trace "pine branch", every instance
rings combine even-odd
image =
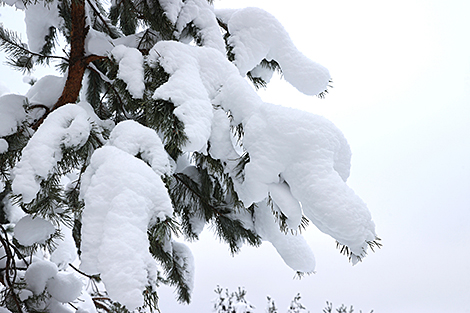
[[[107,34],[113,39],[120,37],[116,30],[112,30],[109,25],[108,21],[103,15],[95,6],[92,2],[91,0],[87,0],[87,2],[95,13],[96,15],[101,21],[107,31]]]
[[[27,45],[21,41],[19,37],[16,32],[10,31],[4,28],[0,24],[0,49],[4,51],[11,56],[8,63],[13,66],[23,68],[21,69],[31,70],[32,66],[32,58],[35,57],[41,62],[41,60],[58,59],[68,61],[67,57],[60,56],[50,55],[42,53],[37,53],[27,49]],[[51,43],[43,48],[42,52],[49,52],[52,47]]]

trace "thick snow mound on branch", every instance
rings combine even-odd
[[[108,55],[109,52],[113,50],[114,47],[112,38],[106,34],[102,32],[96,30],[92,28],[90,28],[87,35],[85,43],[86,54],[91,54],[99,55],[103,56]]]
[[[57,101],[61,95],[65,85],[66,78],[52,75],[46,75],[40,79],[30,88],[26,94],[30,104],[40,104],[45,106],[51,109]]]
[[[193,47],[175,42],[161,41],[152,48],[149,58],[152,60],[159,61],[167,73],[171,75],[167,82],[155,90],[153,98],[171,101],[176,107],[173,113],[185,124],[185,132],[189,141],[183,149],[187,151],[198,151],[205,147],[211,132],[211,123],[213,116],[213,110],[211,102],[202,78],[200,74],[201,67],[197,59],[194,55],[197,51]],[[218,52],[215,50],[206,48],[209,51]]]
[[[31,106],[38,105],[44,106],[50,109],[52,109],[54,105],[57,101],[61,95],[65,85],[66,78],[52,75],[46,75],[37,81],[28,91],[26,95]],[[29,109],[28,116],[28,121],[33,121],[38,119],[45,114],[45,109],[41,107]]]
[[[315,267],[315,259],[313,253],[304,238],[300,234],[296,235],[289,234],[289,232],[285,234],[279,231],[279,227],[270,209],[264,201],[255,206],[254,219],[256,232],[262,237],[262,239],[271,242],[287,265],[296,271],[310,273],[314,271]]]
[[[47,290],[52,297],[58,301],[64,303],[70,302],[75,300],[81,293],[83,287],[83,283],[72,273],[59,272],[47,281],[46,286]]]
[[[286,222],[290,229],[296,229],[300,226],[301,222],[302,214],[302,210],[300,204],[298,200],[294,198],[290,191],[289,186],[284,182],[279,183],[268,184],[269,193],[274,203],[287,218]]]
[[[46,260],[34,259],[33,263],[29,266],[24,275],[24,278],[26,283],[26,287],[36,295],[38,295],[42,293],[46,287],[47,281],[58,273],[58,270],[55,264]]]
[[[48,221],[40,217],[36,217],[34,218],[30,215],[26,215],[15,225],[14,232],[15,237],[21,245],[26,246],[30,246],[36,243],[44,244],[46,240],[50,239],[51,235],[55,234],[55,227]]]
[[[23,106],[25,105],[26,101],[26,97],[12,94],[8,94],[0,97],[0,137],[7,136],[16,132],[18,128],[21,124],[26,118],[26,113]]]
[[[347,245],[355,255],[361,256],[367,248],[367,242],[375,240],[375,227],[367,207],[345,182],[349,175],[351,154],[349,146],[341,131],[325,118],[302,111],[275,105],[264,103],[249,84],[240,75],[235,66],[231,63],[217,50],[204,47],[194,47],[180,43],[163,41],[156,44],[150,53],[150,58],[160,63],[170,76],[169,81],[156,90],[156,95],[187,105],[188,114],[193,114],[191,103],[195,97],[186,91],[186,87],[196,86],[205,88],[202,93],[199,89],[197,94],[205,104],[206,113],[199,114],[206,117],[202,129],[208,128],[221,133],[210,135],[211,144],[209,152],[229,164],[236,154],[233,146],[222,143],[220,136],[225,136],[227,129],[225,118],[220,112],[208,113],[211,104],[231,114],[231,125],[235,127],[241,122],[244,131],[243,146],[251,159],[244,170],[245,178],[243,183],[235,183],[236,191],[246,206],[263,201],[271,190],[275,202],[288,217],[289,226],[297,226],[301,218],[298,202],[300,202],[305,215],[322,231],[330,235],[342,244]],[[190,130],[188,137],[193,138],[201,134],[194,131],[196,123],[202,120],[192,115],[194,121],[186,117],[184,121],[186,131]],[[290,190],[277,188],[279,183],[286,183]],[[221,120],[217,123],[208,118],[210,114]],[[208,137],[203,136],[197,148],[204,144]],[[185,90],[182,92],[176,91],[183,86]]]
[[[50,114],[29,141],[22,153],[22,158],[17,164],[13,171],[14,177],[12,187],[14,193],[22,195],[25,203],[31,202],[35,197],[40,188],[40,181],[46,179],[53,170],[62,156],[62,148],[80,148],[87,140],[90,134],[91,126],[85,110],[78,106],[73,104],[68,104],[57,109]]]
[[[45,44],[44,38],[49,34],[49,28],[52,27],[58,28],[60,24],[60,20],[58,6],[58,1],[56,0],[50,2],[36,1],[28,4],[25,10],[25,14],[26,32],[28,40],[29,49],[34,52],[40,52]]]
[[[32,263],[25,272],[24,277],[26,284],[26,288],[33,292],[35,295],[39,295],[45,291],[46,289],[53,299],[59,302],[65,303],[73,301],[80,295],[83,287],[82,281],[72,273],[59,272],[55,264],[46,260],[34,259]]]
[[[170,172],[170,165],[168,157],[160,138],[154,130],[144,126],[132,120],[128,120],[119,123],[113,130],[109,139],[108,144],[116,147],[134,156],[140,155],[142,159],[148,163],[157,174],[162,175]]]
[[[95,151],[91,158],[90,164],[83,177],[80,193],[85,202],[85,206],[82,218],[82,260],[81,269],[90,274],[101,273],[101,277],[110,296],[131,310],[144,304],[142,293],[146,286],[154,283],[156,272],[156,264],[149,252],[149,244],[147,236],[147,228],[155,222],[160,221],[172,216],[172,209],[171,202],[166,189],[161,179],[145,162],[114,146],[106,146]]]
[[[181,34],[186,26],[191,23],[196,27],[201,38],[203,46],[213,48],[225,54],[225,43],[221,35],[216,17],[212,6],[209,4],[207,0],[186,0],[179,14],[176,24],[176,29],[179,34]]]
[[[118,72],[117,77],[123,80],[126,84],[126,88],[134,98],[142,98],[144,93],[145,87],[144,80],[143,57],[140,51],[135,48],[130,48],[123,45],[119,45],[112,50],[111,53],[115,59],[119,62],[119,68]]]
[[[45,120],[23,150],[21,159],[13,170],[14,176],[12,187],[14,193],[22,195],[25,203],[31,202],[35,197],[40,188],[40,181],[47,178],[54,168],[62,156],[62,148],[78,148],[84,145],[90,134],[91,126],[86,113],[81,107],[73,104],[68,104],[53,111]]]
[[[217,16],[223,20],[227,25],[230,36],[228,40],[229,45],[233,47],[232,51],[235,57],[234,62],[243,76],[253,69],[264,59],[269,61],[274,60],[278,62],[282,70],[285,79],[291,84],[304,94],[311,95],[316,95],[326,90],[330,79],[329,71],[321,65],[311,60],[304,55],[296,48],[285,29],[277,19],[270,14],[263,10],[258,8],[245,8],[237,10],[220,10],[216,11]]]
[[[306,216],[322,231],[330,235],[342,244],[347,245],[355,255],[361,256],[367,248],[367,242],[375,240],[375,226],[366,205],[345,183],[349,173],[350,159],[351,155],[349,147],[342,133],[329,121],[322,117],[293,109],[271,105],[262,105],[258,113],[252,116],[245,125],[244,145],[250,156],[250,161],[245,168],[245,180],[242,186],[242,200],[247,204],[263,200],[272,183],[278,183],[281,177],[289,186],[293,197],[299,201]]]

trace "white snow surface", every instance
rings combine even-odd
[[[143,57],[140,51],[135,48],[127,47],[123,45],[119,45],[114,48],[111,52],[112,56],[119,62],[119,68],[118,72],[117,77],[123,80],[126,84],[126,88],[134,98],[142,98],[144,93],[145,87],[144,80]]]
[[[345,181],[349,175],[351,151],[343,135],[332,123],[323,117],[284,107],[264,104],[260,107],[260,111],[249,119],[245,125],[244,146],[250,155],[250,161],[245,168],[245,179],[242,189],[242,200],[247,204],[263,200],[270,184],[279,182],[281,176],[290,187],[291,194],[299,201],[306,216],[321,230],[347,246],[357,255],[362,255],[367,248],[366,242],[375,240],[375,227],[367,207],[357,195],[346,185]]]
[[[84,291],[81,295],[79,299],[80,300],[76,306],[78,307],[77,311],[74,313],[97,313],[96,308],[93,301],[91,296],[88,292]]]
[[[83,286],[82,281],[73,273],[59,272],[55,264],[47,260],[37,258],[33,258],[33,263],[29,266],[24,275],[24,277],[26,284],[26,288],[33,292],[35,295],[39,295],[45,291],[46,289],[53,299],[48,300],[48,306],[51,312],[62,312],[64,308],[57,302],[65,303],[74,301],[81,293]]]
[[[47,290],[52,297],[58,301],[63,303],[67,303],[73,301],[80,296],[82,290],[83,284],[81,280],[72,273],[59,272],[47,281],[46,286]]]
[[[103,56],[108,55],[112,51],[114,47],[112,38],[106,34],[102,32],[96,30],[90,27],[86,38],[85,43],[86,54],[91,54]]]
[[[52,75],[46,75],[40,79],[30,88],[26,94],[26,96],[30,105],[40,104],[45,106],[51,109],[57,101],[61,95],[65,85],[66,78]],[[44,108],[36,108],[28,111],[28,120],[34,120],[38,119],[44,115]]]
[[[13,170],[14,177],[12,187],[14,193],[22,195],[24,203],[30,203],[35,197],[40,188],[40,181],[47,178],[62,156],[61,148],[80,147],[87,141],[91,129],[91,125],[85,110],[78,106],[73,104],[68,104],[53,111],[45,120],[32,137],[22,152],[22,157]]]
[[[187,286],[190,293],[192,292],[194,285],[195,270],[194,259],[193,255],[190,249],[183,243],[175,241],[172,241],[173,255],[176,261],[184,270],[183,274],[183,278]]]
[[[213,114],[213,110],[211,102],[202,78],[200,72],[202,68],[198,61],[193,55],[197,50],[193,47],[175,42],[165,41],[160,41],[151,49],[149,59],[152,61],[159,61],[167,73],[171,75],[167,82],[155,90],[153,98],[158,99],[168,100],[175,104],[174,114],[185,124],[185,132],[189,141],[184,148],[184,151],[198,151],[204,148],[211,133],[211,125]],[[207,51],[218,52],[215,50],[207,48]]]
[[[143,160],[149,164],[158,175],[169,174],[171,170],[168,156],[160,138],[154,130],[131,120],[127,120],[119,123],[112,131],[109,138],[108,144],[116,147],[134,156],[140,155]]]
[[[72,234],[72,229],[61,224],[61,229],[60,230],[63,238],[55,240],[55,244],[57,244],[57,248],[53,251],[50,257],[50,261],[56,264],[59,269],[66,269],[69,263],[71,263],[78,258],[74,238]]]
[[[47,281],[58,273],[58,270],[54,263],[50,262],[46,260],[34,259],[33,263],[29,266],[24,275],[25,280],[27,289],[31,290],[36,296],[42,293],[46,287]]]
[[[40,79],[30,88],[26,94],[30,104],[41,104],[46,106],[52,108],[59,98],[62,92],[65,85],[66,78],[52,75],[46,75]]]
[[[14,236],[22,246],[30,246],[36,243],[42,244],[54,234],[55,228],[52,223],[40,217],[36,217],[34,218],[30,215],[25,215],[22,219],[18,221],[14,228]]]
[[[178,17],[179,14],[183,5],[184,5],[182,0],[159,0],[159,2],[167,17],[173,24],[176,24]]]
[[[253,69],[264,59],[269,61],[274,60],[278,62],[282,70],[284,78],[301,92],[308,95],[316,95],[327,89],[330,78],[329,71],[321,65],[311,60],[304,55],[296,48],[287,32],[279,21],[269,13],[261,9],[252,7],[235,10],[231,9],[216,10],[217,17],[221,18],[227,25],[230,36],[228,40],[229,45],[233,47],[232,51],[235,56],[235,63],[240,72],[243,76],[248,72]]]
[[[302,235],[293,235],[289,232],[285,234],[279,231],[279,227],[270,209],[263,200],[255,209],[254,219],[255,221],[255,231],[261,236],[263,240],[269,241],[276,249],[286,264],[294,270],[307,273],[313,272],[315,268],[315,259],[313,253]]]
[[[49,34],[49,28],[54,27],[58,28],[60,24],[60,20],[58,8],[58,0],[53,0],[52,2],[48,3],[41,1],[30,3],[25,10],[25,14],[26,32],[28,40],[29,49],[34,52],[40,52],[42,49],[45,42],[44,37]]]
[[[268,184],[268,189],[273,201],[279,208],[284,215],[288,218],[286,222],[290,229],[296,229],[300,226],[302,215],[302,210],[299,201],[292,196],[289,186],[284,182]]]
[[[206,105],[208,112],[210,103],[232,113],[232,126],[242,123],[244,127],[243,145],[250,157],[250,161],[245,168],[245,181],[241,184],[235,184],[238,195],[246,206],[259,202],[266,198],[270,187],[284,181],[290,188],[290,193],[294,199],[287,197],[287,193],[277,199],[282,209],[292,216],[292,225],[296,225],[300,217],[299,207],[295,204],[291,211],[283,201],[291,203],[300,202],[305,215],[321,230],[347,246],[357,255],[362,255],[367,248],[367,241],[375,241],[375,226],[366,205],[360,199],[345,183],[349,175],[351,154],[349,146],[342,133],[328,119],[306,112],[280,106],[264,103],[249,84],[243,79],[234,65],[227,61],[226,57],[216,50],[204,47],[194,47],[174,42],[161,41],[155,45],[150,54],[150,58],[159,62],[170,75],[170,80],[156,91],[155,96],[170,99],[176,103],[186,103],[194,112],[196,107],[190,103],[195,93]],[[211,137],[211,151],[224,161],[229,162],[228,156],[233,155],[234,149],[215,134]],[[191,126],[195,129],[196,122],[186,118],[184,122],[189,137],[194,138],[198,134],[187,130]],[[199,114],[208,118],[203,127],[211,126],[223,131],[226,126],[212,122],[208,119],[209,113]],[[192,93],[186,92],[186,87],[197,86],[199,91]],[[205,92],[201,92],[200,85],[205,87]],[[204,146],[202,140],[196,148]],[[224,118],[218,113],[217,117]]]
[[[26,98],[23,96],[11,94],[7,94],[0,97],[0,137],[7,136],[16,132],[19,126],[26,118],[26,113],[23,106],[25,105]]]
[[[193,23],[198,30],[198,33],[202,40],[202,46],[209,47],[216,49],[225,54],[225,43],[221,34],[217,20],[212,6],[205,0],[186,0],[180,12],[175,26],[178,33],[181,34],[183,30],[188,24]]]
[[[0,138],[0,154],[7,152],[9,146],[7,141],[4,139]],[[0,182],[0,190],[3,190],[2,182]]]
[[[155,282],[156,268],[156,263],[149,252],[149,245],[147,235],[147,228],[159,220],[163,220],[172,215],[172,209],[171,202],[166,189],[161,179],[145,162],[114,146],[105,146],[95,151],[91,158],[90,163],[82,179],[80,194],[85,203],[82,219],[82,258],[81,269],[90,274],[101,273],[101,277],[111,298],[115,299],[131,310],[144,304],[142,293],[146,286]]]

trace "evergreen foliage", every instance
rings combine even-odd
[[[245,203],[242,196],[247,168],[255,162],[245,144],[247,122],[236,110],[225,106],[217,97],[224,85],[209,92],[208,81],[219,79],[216,72],[196,77],[198,85],[187,84],[176,88],[201,88],[205,96],[212,91],[210,102],[211,120],[220,111],[218,129],[212,120],[204,147],[188,151],[187,144],[192,144],[187,112],[181,113],[182,102],[176,97],[155,96],[158,90],[174,82],[176,69],[154,48],[158,43],[180,41],[188,47],[204,47],[206,52],[224,56],[228,61],[215,70],[234,69],[237,64],[237,50],[227,21],[213,13],[212,1],[202,0],[169,1],[149,0],[128,0],[112,1],[110,7],[98,0],[19,0],[13,5],[38,15],[26,21],[34,28],[41,12],[58,11],[40,35],[41,47],[36,49],[21,41],[18,34],[0,25],[0,49],[8,55],[7,63],[21,72],[31,72],[36,65],[56,65],[63,76],[64,87],[56,94],[40,94],[38,85],[51,78],[45,77],[34,83],[27,96],[37,101],[31,104],[29,98],[18,96],[9,104],[0,96],[0,108],[17,108],[11,119],[14,125],[0,133],[0,278],[1,285],[0,305],[13,312],[51,312],[73,308],[91,312],[158,311],[157,287],[161,284],[174,286],[179,302],[190,303],[192,287],[192,256],[175,239],[196,240],[206,223],[221,241],[227,243],[232,254],[238,253],[243,244],[258,246],[269,237],[257,224],[257,209],[266,202],[271,209],[280,232],[291,238],[305,228],[312,219],[301,214],[297,225],[292,228],[292,217],[275,202],[269,193],[262,201]],[[144,164],[150,172],[145,178],[156,176],[163,181],[165,189],[162,195],[172,205],[172,212],[164,211],[164,201],[152,203],[144,212],[149,214],[146,236],[149,253],[159,266],[146,264],[148,282],[139,291],[143,298],[142,306],[128,307],[114,298],[104,273],[88,273],[75,266],[76,259],[54,260],[54,253],[62,248],[69,236],[74,242],[73,254],[80,259],[88,248],[84,244],[84,220],[87,212],[86,189],[96,182],[89,182],[100,169],[97,153],[111,147],[121,148],[137,167]],[[94,309],[80,307],[86,300],[62,300],[61,291],[50,286],[62,276],[58,274],[70,273],[88,280],[89,284],[83,291]],[[19,241],[16,226],[20,215],[32,216],[33,220],[51,224],[55,230],[27,245]],[[253,69],[244,73],[256,88],[267,87],[271,73],[285,74],[280,60],[265,57]],[[217,287],[217,312],[241,312],[235,307],[245,306],[245,312],[252,312],[253,306],[244,299],[246,293],[242,288],[232,294]],[[114,131],[121,122],[135,121],[141,133],[126,141],[126,147],[119,146],[119,133]],[[142,60],[131,78],[127,77],[129,64],[128,55],[118,55],[116,48],[123,47],[133,53],[137,51]],[[212,137],[222,135],[223,129],[229,134],[225,140],[233,153],[226,157],[215,157],[221,144]],[[36,273],[34,268],[56,271],[43,279],[43,287],[32,287],[33,283],[27,279]],[[29,184],[14,187],[21,168],[29,165],[32,178]],[[338,240],[341,252],[354,259],[363,257]],[[289,186],[280,172],[275,177],[293,200]],[[289,309],[292,313],[304,310],[297,295]],[[35,188],[36,183],[38,189],[30,198],[17,188]],[[141,138],[143,128],[160,139],[148,143],[150,137]],[[48,140],[38,139],[39,131],[50,129]],[[117,205],[114,198],[103,202],[98,208]],[[365,243],[372,248],[381,246],[375,237]],[[179,62],[195,63],[196,53]],[[157,145],[162,143],[164,157],[159,157]],[[248,97],[239,97],[240,107],[249,101]],[[271,299],[269,312],[278,312]],[[53,115],[59,122],[51,132]],[[141,81],[143,90],[132,87]],[[122,229],[133,236],[136,230]],[[313,265],[309,263],[306,272],[312,272]],[[315,93],[322,98],[326,89]],[[233,95],[243,95],[243,87]],[[88,118],[79,120],[84,111]],[[35,168],[36,159],[43,162]],[[8,120],[0,115],[0,123]],[[223,47],[217,51],[219,40]],[[118,164],[125,169],[129,164]],[[294,269],[301,275],[303,270]]]

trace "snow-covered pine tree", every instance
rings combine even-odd
[[[261,9],[217,10],[206,0],[114,0],[109,7],[99,0],[0,0],[2,4],[24,10],[27,36],[27,44],[14,32],[0,26],[0,46],[9,56],[7,62],[20,71],[30,72],[36,64],[57,65],[62,75],[41,77],[25,95],[6,94],[0,97],[0,142],[1,252],[0,265],[2,289],[1,304],[13,312],[40,311],[63,312],[78,309],[82,312],[147,310],[157,307],[156,287],[160,283],[176,286],[179,301],[189,302],[193,285],[193,260],[188,246],[174,239],[196,240],[207,223],[235,254],[245,242],[256,247],[264,240],[271,242],[288,265],[299,273],[313,272],[315,265],[313,254],[303,238],[295,231],[311,222],[322,231],[336,239],[341,250],[354,263],[363,258],[368,248],[378,246],[374,223],[364,203],[345,183],[349,175],[350,149],[341,132],[329,121],[319,116],[263,102],[245,78],[251,79],[255,87],[265,86],[275,70],[302,93],[323,96],[330,82],[329,70],[307,58],[296,49],[285,30],[275,18]],[[91,284],[81,284],[86,277]]]

